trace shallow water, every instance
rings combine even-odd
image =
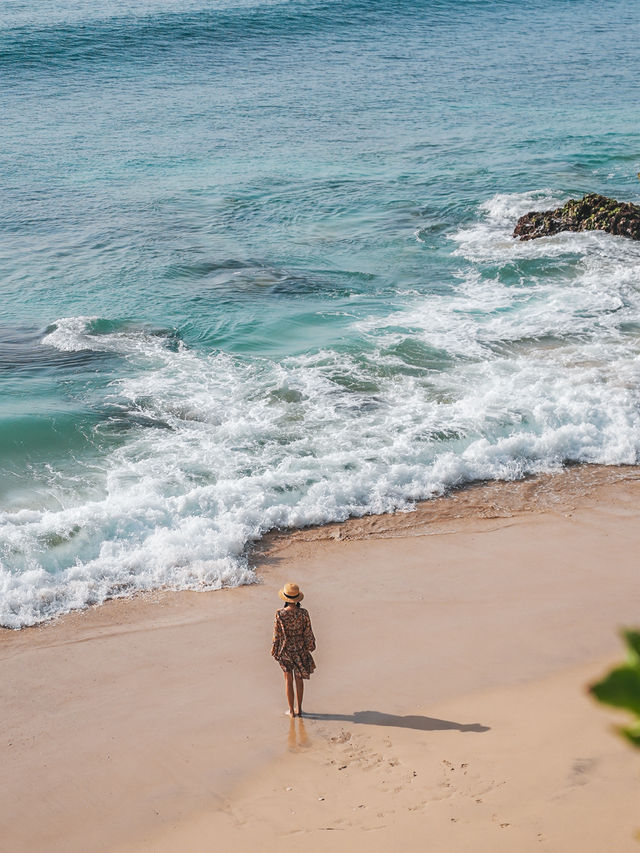
[[[466,482],[556,470],[568,461],[637,464],[640,445],[640,244],[598,233],[568,234],[521,244],[510,237],[517,216],[592,190],[638,202],[637,48],[640,25],[632,2],[437,2],[183,2],[106,3],[9,1],[0,11],[0,108],[4,142],[0,149],[0,283],[3,298],[0,343],[0,624],[16,628],[113,596],[160,586],[201,588],[252,582],[246,548],[269,528],[299,526],[401,508]]]

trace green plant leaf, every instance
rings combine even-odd
[[[636,724],[629,727],[622,727],[619,729],[620,733],[636,747],[640,748],[640,722]]]
[[[628,710],[640,716],[640,669],[630,665],[623,665],[614,669],[599,682],[590,687],[591,693],[602,703]]]
[[[623,630],[622,635],[628,645],[629,658],[628,662],[632,665],[636,664],[636,665],[640,666],[640,631],[630,630]]]
[[[627,629],[622,631],[622,636],[627,646],[627,659],[625,663],[613,669],[598,682],[590,686],[589,690],[594,697],[604,704],[627,710],[633,714],[635,718],[628,727],[619,727],[617,731],[636,747],[640,748],[640,631]]]

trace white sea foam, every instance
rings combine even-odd
[[[124,356],[144,356],[163,359],[171,353],[166,346],[166,338],[136,329],[114,331],[107,334],[99,332],[99,318],[94,316],[79,316],[77,317],[67,317],[57,320],[53,329],[43,337],[42,343],[65,352],[89,351],[118,353]]]
[[[252,582],[246,546],[270,528],[305,525],[412,506],[410,502],[439,494],[451,486],[482,478],[517,478],[527,473],[552,470],[568,460],[604,463],[637,463],[640,455],[640,346],[636,330],[640,322],[639,249],[635,244],[603,235],[572,235],[520,244],[509,236],[516,214],[531,207],[561,202],[550,193],[542,196],[498,196],[484,206],[479,224],[456,235],[461,265],[456,293],[425,295],[414,289],[402,295],[402,308],[386,315],[354,319],[350,331],[364,344],[351,355],[329,349],[281,361],[236,358],[221,352],[201,354],[139,329],[100,332],[95,318],[61,318],[44,342],[67,351],[86,349],[116,352],[128,361],[127,377],[113,383],[106,404],[125,418],[142,417],[147,427],[133,426],[122,444],[106,456],[101,484],[54,510],[33,508],[0,514],[0,623],[16,628],[112,596],[153,588],[215,588]],[[523,267],[519,279],[481,270],[483,263],[499,269],[530,259],[558,258],[561,251],[573,255],[566,278],[545,274],[544,267]],[[418,367],[404,353],[405,346],[421,346]]]

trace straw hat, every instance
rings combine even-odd
[[[304,598],[303,592],[301,593],[297,584],[293,583],[286,583],[283,588],[278,592],[279,596],[283,601],[292,603],[299,602]]]

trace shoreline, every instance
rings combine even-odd
[[[514,481],[494,480],[464,483],[440,496],[417,502],[411,510],[351,517],[341,522],[332,522],[295,529],[269,531],[255,544],[252,552],[257,558],[290,540],[316,541],[379,538],[437,534],[455,531],[457,522],[465,520],[505,519],[548,511],[565,513],[591,498],[595,491],[622,483],[640,481],[640,465],[606,465],[583,463],[567,465],[557,472],[530,475]]]
[[[386,513],[351,516],[347,519],[302,527],[270,530],[249,546],[249,569],[256,573],[256,584],[263,582],[260,574],[268,567],[277,552],[291,542],[341,541],[394,538],[454,533],[460,523],[516,518],[528,514],[538,514],[546,511],[568,513],[592,497],[595,491],[613,487],[621,483],[640,481],[640,465],[606,465],[575,462],[555,472],[527,476],[514,481],[494,480],[464,483],[439,496],[416,502],[411,509]],[[224,587],[220,589],[178,590],[161,587],[108,598],[103,602],[67,612],[33,625],[16,628],[0,626],[0,647],[4,636],[11,633],[36,632],[83,614],[114,606],[116,602],[154,601],[160,596],[211,595],[250,587],[255,584],[245,584],[237,587]]]
[[[310,851],[325,849],[327,834],[340,850],[365,840],[372,850],[398,836],[412,852],[411,834],[419,826],[437,849],[463,850],[473,835],[480,850],[578,849],[598,853],[603,832],[615,835],[617,850],[632,849],[634,754],[608,730],[612,715],[584,697],[584,684],[623,654],[615,629],[637,619],[640,469],[569,468],[564,490],[552,477],[510,484],[483,484],[403,513],[272,535],[254,555],[261,583],[209,593],[159,591],[79,611],[25,631],[4,630],[0,635],[0,673],[5,689],[0,832],[14,851],[170,850],[209,849],[213,835],[246,850],[261,833],[265,850],[276,850],[295,828]],[[305,702],[308,745],[291,750],[279,669],[267,655],[278,589],[285,580],[297,580],[305,592],[318,641],[317,670],[307,686]],[[445,762],[473,765],[478,780],[504,778],[489,794],[491,813],[478,809],[466,788],[442,799]],[[572,840],[561,833],[558,802],[566,809],[588,808]],[[453,727],[428,728],[433,719],[489,727],[486,732]],[[331,803],[332,833],[322,828],[317,803]],[[273,786],[272,781],[292,772],[305,784]],[[527,774],[512,766],[514,748],[533,769]],[[557,774],[557,791],[546,801],[549,767]],[[295,825],[282,797],[297,796]],[[344,772],[330,764],[345,752]],[[353,813],[358,796],[372,805]],[[422,787],[402,781],[412,771]],[[581,770],[571,770],[577,759],[590,759]],[[372,804],[380,802],[384,827]],[[616,801],[616,824],[608,801]],[[559,782],[575,775],[580,784]]]

